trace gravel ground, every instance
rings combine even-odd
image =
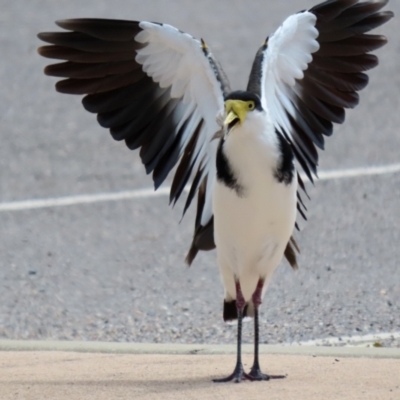
[[[222,290],[213,252],[201,254],[190,269],[182,263],[192,236],[193,209],[179,226],[180,210],[167,208],[167,197],[0,213],[0,338],[51,339],[193,343],[233,343],[237,329],[222,322]],[[313,5],[314,1],[297,0],[267,4],[263,1],[245,2],[234,0],[191,2],[177,1],[130,1],[128,9],[125,1],[28,1],[8,2],[0,0],[0,47],[4,56],[0,68],[0,80],[5,83],[0,95],[0,169],[0,201],[8,201],[123,190],[150,186],[137,156],[111,140],[107,132],[97,127],[93,117],[82,110],[78,99],[54,93],[51,79],[44,77],[41,70],[46,63],[35,54],[37,32],[54,29],[53,20],[62,18],[88,16],[155,20],[168,22],[205,39],[222,63],[237,88],[244,86],[252,58],[260,42],[289,14]],[[263,305],[261,337],[263,343],[297,342],[314,339],[400,331],[400,274],[398,265],[400,232],[400,173],[379,176],[318,182],[311,192],[307,226],[297,237],[302,250],[299,272],[293,273],[285,262],[275,275]],[[395,19],[383,29],[391,44],[379,52],[381,66],[370,74],[372,83],[362,94],[362,103],[329,141],[321,162],[322,170],[399,163],[400,134],[399,93],[400,37]],[[246,323],[243,341],[252,342],[252,323]],[[381,345],[400,347],[399,339],[381,341]],[[392,1],[389,7],[400,15],[400,3]]]

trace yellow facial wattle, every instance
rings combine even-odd
[[[254,101],[232,100],[226,100],[225,103],[226,117],[224,122],[225,126],[230,126],[237,118],[240,124],[243,124],[247,116],[248,112],[253,110],[255,107]]]

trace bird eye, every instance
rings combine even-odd
[[[248,108],[249,110],[253,110],[255,107],[254,101],[253,103],[252,101],[248,103]]]

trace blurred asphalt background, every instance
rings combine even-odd
[[[236,328],[222,322],[222,290],[214,253],[201,253],[189,270],[183,262],[192,234],[194,210],[179,224],[181,208],[169,209],[167,196],[160,197],[15,211],[0,211],[0,338],[25,339],[61,339],[179,343],[234,343]],[[173,0],[130,1],[80,0],[0,0],[0,202],[114,192],[151,187],[151,179],[145,175],[137,155],[112,139],[81,106],[79,98],[55,93],[54,80],[44,76],[42,70],[48,62],[37,55],[36,48],[41,44],[36,33],[55,29],[54,20],[77,17],[102,17],[166,22],[205,40],[222,64],[235,89],[244,88],[255,52],[267,35],[272,33],[288,15],[316,4],[317,0],[273,1],[209,0],[195,1]],[[384,332],[400,332],[400,173],[320,181],[310,190],[309,221],[297,238],[302,250],[299,272],[293,273],[285,262],[277,272],[265,298],[262,314],[261,340],[265,343],[292,342]],[[361,94],[361,105],[347,114],[347,120],[327,142],[327,152],[321,155],[320,170],[326,171],[400,163],[400,73],[400,39],[398,18],[379,30],[389,38],[389,44],[378,52],[382,64],[370,73],[370,85]],[[400,17],[400,2],[392,0],[388,8]],[[252,342],[252,324],[246,324],[244,340]],[[400,347],[399,340],[386,340],[383,345]]]

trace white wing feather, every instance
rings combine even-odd
[[[282,25],[269,40],[263,67],[263,90],[262,95],[263,107],[269,111],[272,120],[277,129],[283,129],[290,134],[290,122],[287,117],[285,110],[288,110],[283,103],[287,86],[292,87],[295,85],[296,81],[304,77],[304,73],[312,59],[312,54],[319,50],[319,44],[316,40],[319,34],[315,26],[317,19],[315,15],[309,12],[305,12],[293,15],[286,19]]]
[[[136,61],[141,64],[144,71],[163,88],[169,88],[171,98],[182,99],[183,108],[182,115],[186,118],[182,119],[182,124],[190,113],[194,112],[185,130],[182,141],[185,146],[190,139],[191,135],[200,121],[204,121],[193,155],[197,157],[193,170],[205,169],[205,173],[208,177],[207,181],[206,200],[201,219],[201,224],[205,226],[212,216],[211,197],[216,174],[215,161],[217,146],[212,140],[215,134],[220,128],[215,117],[224,110],[223,95],[220,84],[212,70],[209,63],[202,50],[201,43],[189,35],[181,32],[169,25],[160,25],[142,21],[139,26],[143,29],[134,39],[140,43],[147,44],[144,48],[137,51]]]

